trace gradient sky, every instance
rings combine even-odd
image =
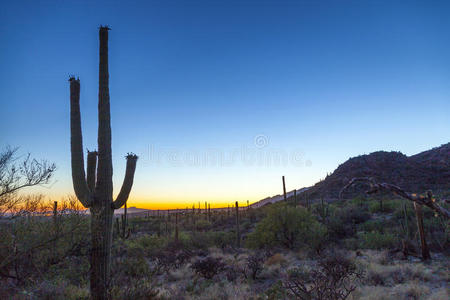
[[[199,201],[210,201],[216,207],[237,201],[253,201],[282,192],[281,176],[285,175],[288,190],[314,184],[350,157],[379,150],[397,150],[409,155],[449,142],[450,122],[450,6],[448,1],[126,1],[3,1],[0,7],[0,146],[20,146],[20,154],[31,152],[34,157],[47,159],[56,163],[58,168],[51,189],[37,189],[55,198],[73,193],[70,170],[69,101],[69,74],[75,74],[81,78],[81,105],[84,148],[95,149],[97,136],[98,42],[97,28],[101,24],[110,24],[110,84],[115,195],[119,190],[124,174],[126,152],[136,152],[140,157],[129,202],[131,206],[158,208],[191,206]]]

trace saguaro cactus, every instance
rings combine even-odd
[[[240,246],[240,242],[241,238],[240,235],[239,212],[239,208],[238,201],[235,202],[236,216],[236,242],[238,249]]]
[[[118,236],[123,239],[128,239],[131,233],[130,227],[129,229],[128,226],[128,222],[127,209],[127,205],[125,202],[124,209],[124,213],[120,216],[121,222],[119,222],[119,218],[116,218],[116,227]]]
[[[79,100],[80,96],[80,80],[70,77],[71,149],[72,178],[75,194],[83,206],[90,209],[91,217],[91,233],[92,245],[90,263],[91,261],[90,286],[92,299],[106,299],[110,272],[110,264],[112,233],[113,212],[125,204],[131,191],[137,160],[137,156],[131,153],[126,156],[127,163],[125,176],[121,190],[117,198],[113,201],[112,164],[110,110],[108,61],[108,27],[102,26],[99,30],[100,48],[98,108],[99,123],[98,128],[98,152],[87,152],[87,174],[85,173],[83,151],[80,110]]]
[[[175,242],[178,242],[179,240],[179,236],[178,221],[178,208],[175,214],[175,234],[174,238]]]

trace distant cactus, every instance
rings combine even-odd
[[[321,219],[322,223],[326,223],[328,222],[329,212],[329,204],[324,202],[324,198],[322,196],[321,201],[318,207],[318,213]]]
[[[127,208],[127,204],[125,202],[124,208],[124,212],[120,217],[121,222],[120,220],[119,222],[119,218],[116,218],[116,230],[118,234],[119,237],[123,239],[128,239],[131,233],[130,228],[128,228]]]
[[[161,235],[161,222],[160,211],[158,208],[157,213],[157,236],[160,237]]]
[[[175,237],[175,242],[178,242],[179,240],[179,236],[178,221],[178,208],[175,214],[175,235],[174,239]]]
[[[241,238],[240,235],[239,212],[239,208],[238,201],[235,202],[236,214],[236,242],[238,249],[240,246],[240,242]]]
[[[98,152],[88,152],[87,159],[87,175],[85,172],[84,165],[80,108],[80,80],[70,77],[70,113],[71,135],[71,154],[72,178],[75,194],[84,207],[89,208],[91,213],[91,237],[92,241],[90,281],[91,299],[107,299],[107,295],[110,273],[110,264],[112,233],[113,211],[125,205],[132,187],[138,156],[129,153],[126,157],[127,162],[124,182],[117,198],[113,201],[112,162],[111,139],[108,57],[108,27],[102,26],[99,30],[100,48],[98,108],[99,123],[98,128]]]
[[[208,203],[208,221],[211,222],[211,210],[210,203]]]

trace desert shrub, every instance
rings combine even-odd
[[[59,279],[54,281],[46,280],[40,282],[36,284],[33,291],[23,293],[25,297],[26,294],[26,299],[31,299],[35,298],[40,299],[67,299],[71,300],[80,299],[86,299],[86,300],[90,298],[89,290],[87,287],[83,288],[78,287],[70,284],[64,280]]]
[[[247,269],[249,272],[249,274],[253,280],[257,279],[258,274],[263,270],[263,263],[265,259],[264,255],[263,255],[259,253],[254,253],[247,258]]]
[[[374,231],[379,232],[384,232],[387,226],[390,222],[386,220],[382,219],[375,219],[373,220],[369,220],[361,224],[359,227],[360,230],[368,232]],[[389,224],[390,225],[392,226],[393,225],[395,226],[395,224]]]
[[[401,207],[401,201],[397,200],[380,200],[376,201],[373,201],[369,202],[369,212],[372,213],[389,213],[393,212],[399,207]]]
[[[235,266],[227,266],[225,269],[225,275],[228,281],[230,282],[234,282],[239,278],[243,271]]]
[[[333,241],[338,241],[344,238],[352,237],[356,232],[356,225],[364,222],[370,219],[370,214],[359,206],[349,205],[344,207],[338,208],[334,210],[331,215],[328,219],[327,227],[329,234],[329,238]]]
[[[286,289],[283,285],[282,281],[280,280],[278,280],[268,289],[265,291],[265,295],[266,295],[268,299],[290,299],[286,297],[288,296],[287,295]]]
[[[119,283],[111,287],[110,292],[109,299],[125,300],[144,299],[158,299],[158,290],[154,286],[151,280],[146,278],[142,278],[136,280],[124,282]]]
[[[232,245],[235,241],[236,237],[234,233],[233,232],[217,231],[213,231],[208,233],[209,236],[211,236],[213,246],[216,246],[220,248],[224,248],[229,245]]]
[[[216,275],[225,270],[226,265],[224,264],[220,258],[216,258],[209,256],[205,258],[201,258],[194,262],[191,267],[193,269],[195,273],[207,279],[211,279]]]
[[[356,288],[356,282],[363,278],[363,272],[357,269],[356,265],[349,259],[339,254],[333,254],[319,260],[317,267],[309,271],[299,268],[290,270],[283,283],[284,287],[288,290],[290,296],[299,299],[346,299]]]
[[[195,226],[196,230],[201,231],[205,231],[210,230],[212,225],[209,221],[203,219],[199,219],[195,224]]]
[[[35,216],[31,215],[23,216],[19,216],[5,223],[0,224],[0,263],[2,266],[0,274],[0,278],[4,277],[21,286],[45,280],[52,280],[59,276],[57,270],[63,271],[64,267],[71,267],[70,261],[80,261],[87,260],[88,253],[90,246],[90,242],[87,238],[89,229],[87,218],[77,212],[72,213],[67,210],[67,214],[58,214],[55,219],[44,216]]]
[[[88,277],[90,266],[88,257],[69,256],[63,260],[56,264],[51,265],[46,271],[45,276],[47,279],[58,278],[64,278],[69,284],[77,286],[84,286],[88,284]]]
[[[286,258],[281,254],[279,253],[277,253],[271,256],[266,260],[265,264],[269,266],[277,264],[284,264],[286,262]]]
[[[161,249],[158,253],[154,255],[153,259],[155,267],[155,272],[159,273],[164,272],[168,273],[171,269],[180,267],[185,263],[193,256],[193,252],[186,248],[182,247],[182,245],[174,243],[175,244],[170,244],[166,249]]]
[[[192,232],[186,242],[186,246],[195,249],[206,249],[210,247],[214,247],[224,248],[229,245],[233,244],[235,240],[235,235],[232,231],[225,232],[227,231],[209,231],[205,232]]]
[[[354,206],[363,207],[367,206],[368,198],[362,195],[359,195],[350,200],[350,204]]]
[[[128,249],[128,255],[139,256],[152,256],[157,253],[161,249],[166,247],[168,242],[167,238],[163,237],[159,237],[155,235],[147,235],[147,234],[132,239],[126,240],[126,242]]]
[[[448,223],[442,216],[432,216],[426,219],[424,216],[424,227],[426,231],[427,241],[429,245],[430,250],[443,252],[450,256],[450,231],[448,225]]]
[[[394,235],[390,233],[381,233],[374,231],[370,232],[362,232],[358,233],[358,239],[360,248],[367,249],[388,249],[395,248],[398,243],[398,238]]]
[[[246,241],[248,247],[253,248],[259,248],[281,246],[292,249],[304,246],[317,250],[324,244],[326,237],[326,228],[316,220],[312,214],[302,207],[296,208],[289,208],[284,205],[278,205],[271,208],[267,216],[260,222],[256,226],[255,230],[248,235]]]

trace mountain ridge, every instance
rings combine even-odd
[[[450,142],[437,147],[409,156],[397,151],[378,151],[353,157],[341,164],[328,176],[311,187],[305,192],[306,196],[312,199],[324,198],[328,200],[336,200],[342,187],[355,177],[372,177],[379,182],[386,182],[397,185],[408,191],[421,193],[426,190],[430,189],[436,192],[446,191],[450,189]],[[353,196],[362,191],[362,188],[354,188],[346,197]]]

